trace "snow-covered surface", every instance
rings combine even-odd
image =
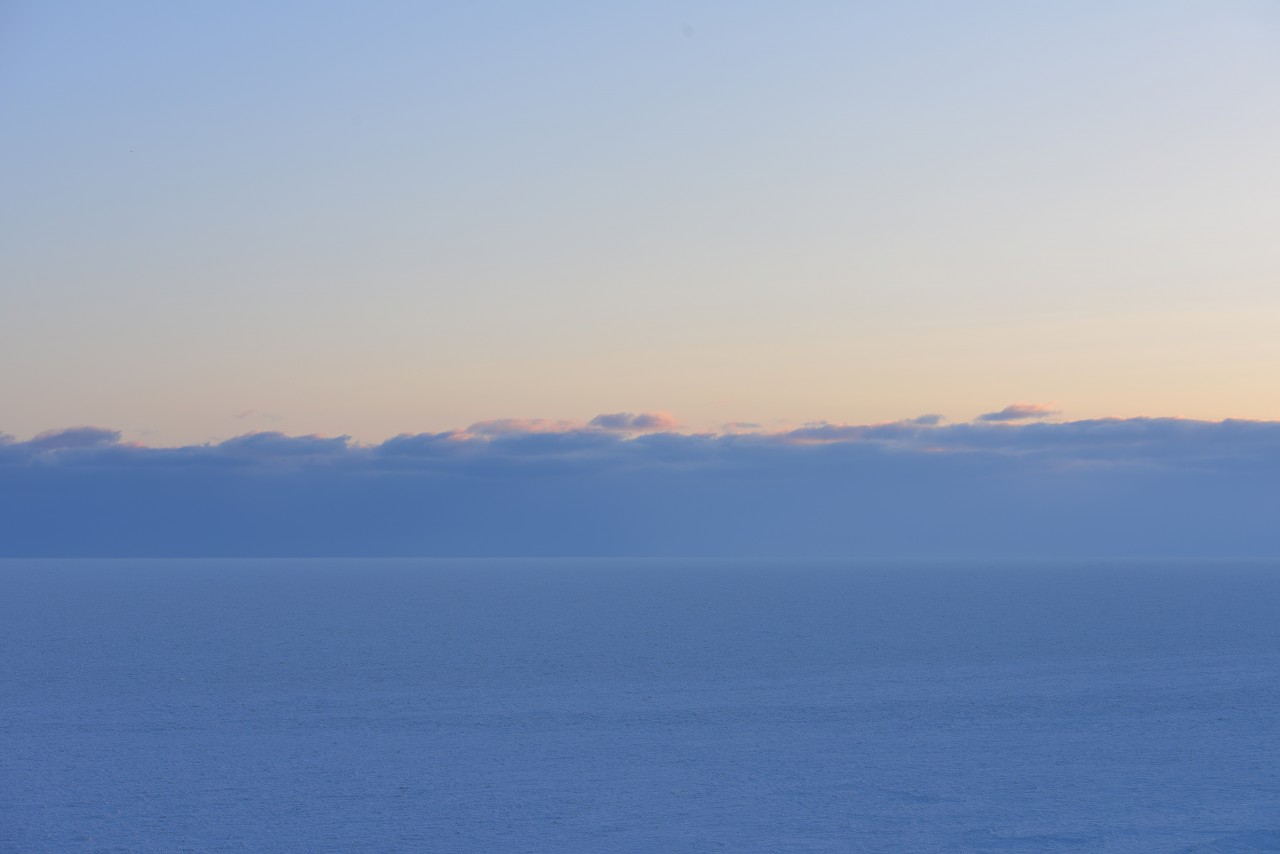
[[[879,564],[639,561],[34,561],[0,561],[0,851],[770,851],[1280,851],[1280,564]]]

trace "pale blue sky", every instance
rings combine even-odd
[[[599,412],[669,410],[692,430],[730,422],[878,421],[937,411],[959,421],[1018,400],[1052,402],[1070,416],[1138,414],[1280,418],[1273,391],[1280,351],[1280,5],[1218,2],[728,3],[8,3],[0,7],[0,430],[20,436],[77,424],[99,424],[157,444],[204,441],[257,429],[348,434],[367,441],[505,416],[587,419]]]

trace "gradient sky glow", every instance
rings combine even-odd
[[[939,411],[960,422],[1018,401],[1047,403],[1070,419],[1129,414],[1280,419],[1280,18],[1275,2],[944,2],[366,3],[6,3],[0,9],[0,430],[20,437],[79,424],[104,425],[152,445],[199,443],[257,430],[342,435],[369,442],[509,416],[585,421],[600,413],[670,411],[691,431],[744,420],[774,428],[813,421],[872,423]]]

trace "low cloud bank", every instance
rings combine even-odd
[[[742,427],[720,434],[673,433],[677,421],[666,413],[602,415],[586,423],[508,419],[440,433],[404,434],[370,446],[338,438],[257,432],[212,444],[162,448],[123,443],[118,432],[88,426],[41,434],[24,442],[0,435],[0,555],[724,555],[900,557],[1279,556],[1280,422],[1133,418],[1046,423],[1035,413],[946,425],[938,415],[874,425],[815,423],[774,433]]]

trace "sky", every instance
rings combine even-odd
[[[1274,2],[1024,2],[282,3],[10,2],[0,5],[0,429],[24,439],[47,430],[96,424],[157,446],[224,440],[251,431],[352,436],[363,443],[501,418],[589,419],[605,411],[669,411],[694,432],[742,421],[779,429],[811,422],[876,423],[938,412],[958,422],[1017,401],[1051,402],[1069,417],[1280,418],[1272,383],[1280,364],[1280,26]]]
[[[907,555],[1280,554],[1267,478],[1280,465],[1280,239],[1280,7],[1269,0],[1083,2],[717,2],[28,2],[0,2],[0,548],[10,554],[827,554]]]

